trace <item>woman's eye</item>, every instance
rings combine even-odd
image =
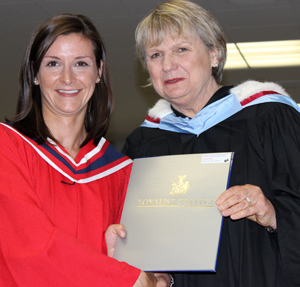
[[[58,66],[58,63],[55,61],[51,61],[46,65],[52,67]]]
[[[89,65],[85,62],[79,62],[75,65],[78,66],[87,66]]]
[[[178,49],[179,52],[183,52],[187,51],[187,48],[184,48],[182,47]]]
[[[156,58],[160,56],[160,53],[155,53],[151,55],[152,60],[153,59]]]

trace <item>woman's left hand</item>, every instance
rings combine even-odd
[[[220,211],[224,217],[230,216],[231,219],[235,220],[243,218],[247,218],[265,227],[269,226],[273,228],[273,229],[277,229],[276,215],[274,207],[270,201],[266,198],[260,187],[248,184],[240,186],[234,186],[228,189],[220,195],[216,202]]]

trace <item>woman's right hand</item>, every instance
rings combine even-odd
[[[133,286],[136,287],[169,287],[171,284],[171,276],[167,273],[154,273],[141,271],[140,275],[139,275],[138,279]],[[123,238],[125,237],[126,233],[124,225],[120,224],[113,224],[108,227],[106,232],[105,234],[107,246],[108,254],[108,256],[113,257],[113,255],[116,243],[117,237],[119,236]]]
[[[137,280],[133,286],[134,287],[166,287],[170,286],[171,280],[169,275],[165,273],[155,273],[141,271],[141,272]]]

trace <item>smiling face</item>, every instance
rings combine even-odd
[[[95,88],[95,84],[100,81],[102,71],[102,67],[98,69],[93,48],[92,42],[88,39],[79,34],[74,33],[72,34],[59,36],[50,47],[43,58],[36,78],[35,79],[35,84],[40,86],[42,98],[42,109],[45,122],[58,117],[80,116],[84,118],[88,102],[92,96]]]
[[[219,88],[212,74],[212,69],[218,62],[218,50],[216,49],[209,51],[198,38],[171,37],[167,37],[160,45],[152,47],[146,48],[146,58],[147,68],[149,72],[153,86],[158,94],[162,97],[171,102],[173,107],[187,116],[192,117],[200,111],[210,98]]]

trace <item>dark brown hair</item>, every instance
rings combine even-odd
[[[43,57],[58,36],[63,35],[67,35],[73,33],[77,33],[88,39],[92,42],[98,69],[102,60],[103,62],[102,73],[100,83],[96,84],[94,92],[89,102],[85,118],[85,127],[88,134],[81,147],[94,138],[94,144],[98,143],[102,136],[106,135],[113,107],[113,102],[112,91],[108,71],[108,67],[105,49],[103,42],[97,30],[89,18],[85,16],[65,13],[50,18],[39,27],[32,36],[27,46],[20,70],[19,85],[19,92],[16,115],[12,121],[15,127],[24,134],[30,137],[36,138],[38,143],[42,143],[46,141],[48,137],[57,142],[45,124],[42,113],[41,91],[39,86],[34,85],[34,80],[39,70]]]

